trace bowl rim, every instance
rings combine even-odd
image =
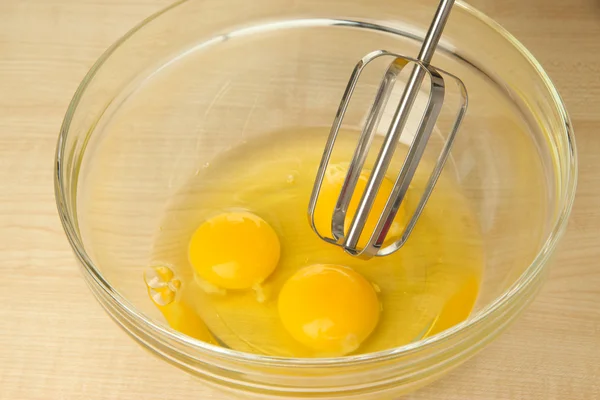
[[[79,85],[69,105],[61,126],[56,149],[54,168],[54,182],[55,198],[59,216],[68,240],[76,256],[80,262],[89,284],[94,283],[136,323],[146,327],[168,339],[202,352],[229,360],[246,362],[255,365],[298,367],[338,367],[380,361],[416,353],[457,337],[459,333],[476,324],[488,319],[506,304],[510,303],[523,288],[529,286],[541,272],[565,232],[574,201],[577,183],[577,154],[572,125],[564,104],[556,88],[543,68],[528,50],[514,37],[498,23],[464,1],[458,0],[455,4],[499,34],[527,59],[535,70],[547,89],[559,114],[568,144],[567,175],[563,183],[564,195],[560,203],[561,207],[547,239],[531,263],[513,284],[504,293],[462,322],[442,332],[416,342],[393,348],[370,353],[340,357],[318,358],[300,358],[259,355],[212,345],[185,335],[154,321],[138,310],[106,280],[87,254],[77,232],[77,222],[68,207],[68,188],[63,185],[65,149],[71,123],[76,110],[88,86],[107,59],[124,43],[144,26],[175,8],[192,0],[179,0],[145,19],[129,31],[106,50],[94,64]]]

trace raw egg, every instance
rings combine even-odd
[[[169,268],[165,266],[159,266],[149,270],[145,277],[149,297],[155,305],[160,311],[171,328],[196,339],[216,345],[217,343],[202,319],[198,315],[192,305],[176,292],[181,288],[181,282],[174,275],[173,271]]]
[[[255,288],[263,282],[273,271],[276,267],[280,256],[280,243],[277,235],[271,226],[263,219],[249,212],[227,212],[213,217],[204,222],[194,233],[189,244],[189,260],[196,274],[203,280],[219,288],[228,289],[244,289]]]
[[[328,167],[325,175],[314,214],[314,221],[316,229],[321,235],[331,237],[332,235],[331,228],[333,212],[342,188],[347,172],[347,168],[339,164],[333,164]],[[384,177],[370,212],[364,228],[358,242],[358,248],[364,248],[370,240],[369,236],[374,230],[377,224],[378,220],[384,209],[385,205],[394,185],[390,178]],[[352,221],[357,209],[363,193],[366,187],[371,171],[367,170],[363,170],[359,176],[353,196],[350,201],[346,215],[344,228],[347,231]],[[389,244],[399,238],[402,233],[402,227],[400,222],[404,213],[401,207],[387,234],[384,244]]]
[[[279,294],[278,309],[280,318],[287,331],[299,342],[323,355],[336,356],[344,355],[355,351],[360,345],[373,331],[378,323],[380,312],[380,304],[373,285],[353,269],[343,266],[324,264],[315,264],[301,269],[286,281]]]

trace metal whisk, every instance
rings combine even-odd
[[[391,254],[404,245],[420,216],[442,170],[467,106],[467,93],[463,83],[456,77],[429,64],[430,63],[455,0],[441,0],[417,58],[413,59],[383,50],[374,51],[362,58],[356,66],[347,85],[332,126],[318,171],[308,208],[310,223],[314,231],[325,241],[343,247],[349,254],[366,258]],[[393,58],[381,82],[361,133],[358,144],[350,163],[333,213],[330,237],[317,230],[314,216],[321,188],[344,116],[361,73],[369,62],[385,55]],[[405,226],[398,240],[382,248],[385,238],[404,199],[444,103],[445,82],[448,78],[453,79],[459,89],[461,99],[453,125],[413,214]],[[359,248],[358,243],[381,184],[386,174],[416,98],[422,87],[426,76],[430,82],[429,98],[425,110],[389,197],[367,244]],[[408,65],[413,66],[388,130],[353,218],[349,227],[345,226],[346,215],[375,133],[398,75]]]

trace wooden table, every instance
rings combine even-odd
[[[183,399],[228,399],[189,376],[144,352],[104,314],[86,287],[58,220],[53,197],[53,163],[55,139],[67,104],[84,74],[104,49],[145,16],[169,4],[171,0],[1,0],[0,9],[0,400],[58,399],[118,400]],[[548,283],[524,316],[506,333],[480,355],[440,381],[409,397],[413,399],[459,400],[500,399],[600,399],[600,149],[600,3],[596,0],[473,0],[473,4],[501,22],[537,56],[561,91],[574,121],[580,156],[580,186],[569,230]]]

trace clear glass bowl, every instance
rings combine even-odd
[[[417,388],[465,360],[496,337],[532,299],[543,279],[551,256],[563,232],[572,205],[576,182],[576,154],[572,131],[563,103],[546,74],[527,50],[497,24],[463,2],[456,5],[433,63],[462,78],[468,88],[470,105],[444,174],[451,174],[466,195],[479,222],[485,245],[485,270],[480,297],[469,320],[423,341],[375,353],[328,359],[287,359],[244,353],[199,342],[170,329],[148,299],[141,277],[149,262],[155,233],[164,209],[186,180],[216,155],[246,139],[290,128],[330,125],[353,64],[366,53],[381,48],[414,57],[438,1],[399,0],[392,7],[387,0],[280,1],[276,0],[190,0],[179,2],[143,22],[110,48],[98,61],[81,84],[67,112],[59,138],[56,163],[56,198],[63,225],[92,291],[113,319],[141,344],[169,362],[213,384],[239,394],[243,398],[387,399]],[[366,111],[368,98],[358,97],[356,109]],[[363,114],[349,115],[349,124],[359,124]]]

